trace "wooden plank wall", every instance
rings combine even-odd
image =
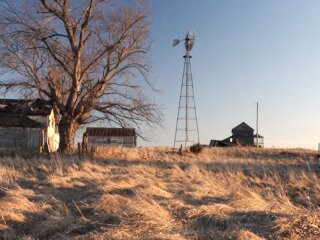
[[[88,140],[89,145],[100,145],[106,146],[104,145],[116,146],[120,146],[135,147],[136,145],[135,140],[135,136],[116,137],[102,137],[90,136],[89,135]]]
[[[41,146],[42,130],[38,128],[21,128],[9,127],[7,128],[0,128],[0,151],[2,152],[21,151],[25,151],[40,152]]]

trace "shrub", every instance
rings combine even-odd
[[[203,147],[203,146],[198,143],[197,144],[193,144],[190,148],[190,151],[195,154],[198,154],[202,151]]]

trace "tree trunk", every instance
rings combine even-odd
[[[59,136],[60,134],[59,150],[60,152],[69,153],[75,152],[74,139],[76,131],[78,128],[78,126],[74,121],[67,117],[62,117],[59,123]]]

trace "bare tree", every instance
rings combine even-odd
[[[79,126],[83,124],[104,119],[122,126],[132,125],[139,126],[144,123],[150,124],[159,122],[159,116],[156,104],[152,103],[145,93],[145,86],[152,87],[146,75],[149,69],[145,54],[150,50],[150,41],[148,36],[149,22],[147,18],[148,10],[146,4],[141,1],[133,1],[124,6],[113,6],[112,1],[96,0],[40,0],[20,1],[0,0],[0,67],[3,75],[1,79],[0,88],[8,90],[22,89],[30,91],[42,98],[52,100],[56,111],[60,118],[59,125],[60,142],[59,150],[65,152],[73,151],[75,133]]]

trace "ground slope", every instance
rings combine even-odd
[[[169,148],[138,148],[132,149],[111,148],[99,149],[94,159],[87,157],[70,156],[66,157],[55,155],[50,159],[0,158],[0,239],[160,239],[303,239],[320,239],[320,217],[319,213],[320,191],[318,172],[318,162],[313,151],[299,150],[279,150],[246,148],[206,149],[199,156],[188,153],[180,155]]]

